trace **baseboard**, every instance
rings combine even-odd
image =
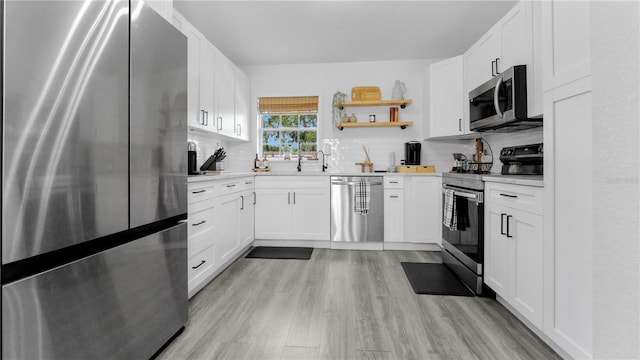
[[[331,249],[348,250],[383,250],[383,242],[378,242],[375,243],[371,242],[370,243],[364,242],[331,242]]]
[[[384,242],[384,250],[406,250],[427,251],[441,251],[442,248],[436,243],[408,243]]]
[[[524,317],[503,298],[496,294],[496,300],[511,313],[520,321],[530,330],[544,342],[555,351],[558,355],[564,359],[573,359],[573,357],[571,356],[542,331]]]
[[[301,247],[324,248],[330,248],[330,241],[316,240],[262,240],[256,239],[253,244],[255,246],[264,246],[287,247]]]

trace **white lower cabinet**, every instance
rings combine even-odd
[[[394,189],[384,188],[384,242],[405,242],[405,236],[404,232],[405,228],[404,197],[404,189]]]
[[[328,241],[330,237],[330,188],[328,176],[261,176],[256,179],[255,202],[255,238],[265,240],[317,240]]]
[[[188,217],[188,287],[189,297],[193,296],[235,259],[253,242],[254,212],[253,177],[232,179],[203,181],[189,184]]]
[[[544,288],[543,277],[544,265],[543,243],[542,188],[487,182],[485,190],[486,199],[485,208],[485,270],[484,281],[490,287],[512,307],[540,330],[543,326],[543,292]]]
[[[431,176],[417,175],[415,176],[409,176],[405,182],[405,207],[407,215],[405,235],[407,241],[412,243],[433,244],[441,244],[442,232],[442,184],[441,177],[437,176]]]

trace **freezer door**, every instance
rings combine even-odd
[[[186,213],[187,208],[187,39],[181,33],[154,11],[140,1],[133,1],[131,21],[131,196],[131,228]]]
[[[2,287],[2,359],[148,359],[186,323],[188,315],[187,300],[187,240],[186,223],[168,229],[53,270]]]
[[[3,1],[4,73],[2,153],[2,264],[8,263],[127,229],[128,213],[128,1]]]

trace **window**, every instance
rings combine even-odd
[[[282,158],[297,157],[298,150],[303,157],[315,158],[318,148],[317,132],[318,128],[318,96],[311,97],[263,97],[259,99],[260,133],[258,145],[262,152],[262,156],[270,158]]]

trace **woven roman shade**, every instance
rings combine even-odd
[[[303,97],[263,97],[259,98],[259,113],[314,113],[318,111],[318,96],[307,96]]]

